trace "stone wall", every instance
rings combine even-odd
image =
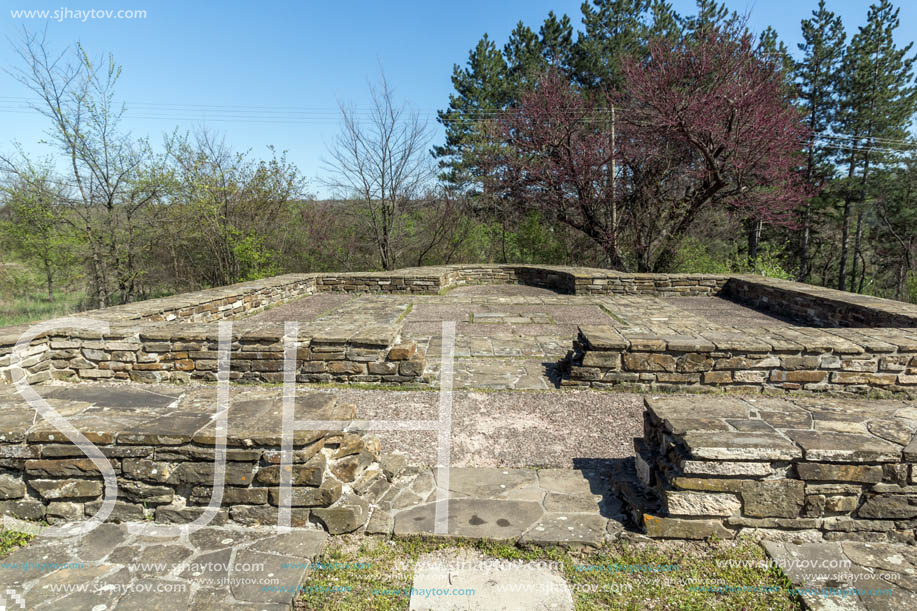
[[[726,283],[727,277],[701,274],[632,274],[600,269],[556,266],[502,265],[498,266],[453,266],[446,277],[446,286],[470,284],[519,284],[547,288],[565,294],[587,295],[624,294],[662,296],[716,295]]]
[[[146,383],[165,382],[215,381],[218,363],[218,331],[211,327],[169,324],[113,327],[108,334],[75,329],[56,331],[28,349],[29,356],[22,362],[31,384],[53,379],[68,381],[102,380],[127,380]],[[350,330],[340,329],[330,333],[303,326],[297,339],[296,366],[296,382],[372,382],[394,384],[423,382],[424,354],[413,342],[396,344],[399,328],[395,326]],[[254,329],[240,323],[235,329],[230,349],[230,379],[234,381],[272,383],[283,382],[283,325],[270,325]],[[0,370],[0,380],[10,382],[8,354],[0,364],[6,364],[6,371]]]
[[[32,384],[51,379],[115,379],[151,381],[212,380],[215,369],[215,329],[196,328],[192,323],[210,323],[250,313],[309,294],[329,291],[401,294],[437,294],[457,285],[526,284],[578,295],[722,295],[833,330],[831,334],[812,329],[792,328],[779,337],[761,337],[761,329],[731,329],[728,333],[699,331],[691,336],[666,336],[642,333],[624,339],[613,327],[595,330],[595,343],[583,334],[576,340],[567,385],[603,387],[615,386],[636,390],[683,387],[706,389],[729,387],[862,391],[874,388],[917,391],[917,335],[907,332],[917,324],[917,306],[760,277],[677,274],[630,274],[591,268],[524,265],[454,265],[373,273],[295,274],[87,312],[79,316],[110,322],[113,332],[105,338],[75,332],[39,337],[28,349],[25,366]],[[388,353],[399,341],[400,324],[384,328],[385,346],[374,329],[301,329],[298,379],[303,381],[374,382],[401,383],[421,381],[424,356],[418,352],[400,362]],[[279,354],[282,328],[249,326],[242,320],[235,325],[245,337],[234,346],[233,380],[276,383],[281,377]],[[0,382],[9,380],[10,349],[28,324],[0,329]],[[371,342],[350,341],[368,332]]]
[[[366,274],[354,273],[318,275],[315,291],[356,292],[402,294],[435,294],[457,286],[474,285],[496,285],[519,284],[550,289],[564,294],[593,295],[609,294],[668,295],[713,295],[718,293],[727,281],[725,276],[694,274],[632,274],[600,269],[556,266],[514,265],[454,265],[448,266],[406,269]]]
[[[287,274],[270,278],[150,300],[92,311],[88,315],[111,321],[139,320],[152,321],[211,322],[232,318],[244,314],[253,314],[273,305],[281,303],[316,292],[316,274]]]
[[[772,336],[696,336],[667,337],[645,334],[626,338],[612,326],[582,326],[569,361],[570,374],[563,385],[647,391],[658,389],[686,390],[691,389],[712,391],[726,387],[750,390],[776,389],[784,390],[863,392],[876,389],[917,394],[917,339],[895,334],[895,330],[879,329],[873,331],[878,337],[860,336],[859,343],[836,336],[814,333],[810,335],[792,331],[795,341],[780,340]]]
[[[66,401],[68,420],[102,450],[117,474],[118,494],[112,521],[153,519],[166,523],[188,523],[199,516],[210,500],[214,484],[215,429],[212,396],[181,397],[175,405],[147,405],[147,396],[114,393],[107,404],[87,406],[86,401]],[[0,514],[53,523],[86,519],[100,509],[105,482],[99,470],[85,454],[44,421],[20,426],[19,420],[32,420],[32,409],[20,401],[5,405],[0,422]],[[293,527],[316,521],[332,533],[350,532],[366,524],[371,508],[360,496],[383,476],[378,438],[357,433],[306,430],[295,432],[292,465],[291,517]],[[281,446],[280,400],[276,392],[270,396],[242,397],[231,401],[222,508],[211,523],[217,525],[230,520],[247,525],[276,524],[279,493]],[[350,421],[355,417],[354,406],[336,403],[332,394],[314,393],[296,398],[296,419]],[[108,406],[119,403],[131,405],[130,410]],[[56,408],[65,409],[58,398]]]
[[[917,443],[914,439],[917,417],[913,404],[891,401],[865,403],[832,399],[767,399],[656,397],[646,399],[644,438],[636,440],[636,479],[620,478],[615,486],[633,516],[652,537],[697,539],[713,536],[728,539],[745,530],[792,531],[791,537],[807,540],[859,539],[869,541],[914,541],[917,524]]]
[[[723,288],[722,295],[758,309],[772,312],[782,317],[795,319],[817,327],[887,327],[898,328],[917,327],[917,305],[814,286],[806,284],[757,276],[735,276],[728,279]]]

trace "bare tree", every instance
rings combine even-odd
[[[150,219],[140,219],[140,213],[163,194],[162,168],[146,141],[136,141],[118,127],[125,108],[115,105],[114,90],[122,69],[111,55],[94,61],[80,44],[59,53],[49,52],[45,33],[40,35],[24,30],[21,42],[16,49],[23,65],[9,73],[38,97],[33,108],[49,119],[51,141],[67,157],[69,190],[64,200],[73,210],[72,223],[88,245],[88,263],[94,305],[104,307],[114,302],[116,293],[122,302],[133,301],[141,275],[137,260],[141,236],[140,227]],[[5,169],[24,177],[22,165],[9,158],[0,158]]]
[[[432,136],[427,123],[406,105],[395,103],[394,92],[382,72],[378,85],[369,84],[370,104],[368,110],[358,111],[354,106],[341,103],[342,129],[329,150],[330,159],[324,162],[330,175],[325,184],[358,203],[368,225],[368,231],[377,250],[382,268],[386,270],[394,269],[404,245],[402,239],[405,214],[411,207],[422,205],[435,172],[427,151]]]

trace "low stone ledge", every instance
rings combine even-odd
[[[96,391],[86,387],[61,387],[47,396],[77,430],[97,444],[116,472],[118,487],[116,507],[109,521],[148,519],[169,523],[186,523],[201,515],[214,493],[215,455],[214,389],[198,389],[179,396],[167,397],[125,387]],[[91,518],[103,501],[104,481],[98,467],[74,444],[43,421],[33,425],[34,412],[22,399],[0,397],[0,501],[0,514],[53,523]],[[293,436],[292,485],[292,522],[300,526],[312,521],[337,534],[361,528],[370,517],[365,504],[352,490],[365,473],[382,473],[377,437],[333,429],[325,430],[296,430]],[[276,524],[279,495],[282,418],[279,391],[232,392],[228,417],[226,462],[218,524],[231,520],[247,525]],[[341,404],[329,393],[309,393],[296,397],[294,420],[348,422],[356,418],[354,405]],[[167,435],[142,437],[165,425],[172,429]]]
[[[724,335],[715,331],[694,336],[656,336],[605,326],[581,326],[569,360],[570,376],[562,383],[569,386],[616,387],[651,392],[655,389],[693,389],[712,391],[725,388],[740,388],[750,391],[768,390],[865,393],[873,389],[917,396],[917,377],[910,373],[917,370],[917,336],[905,329],[872,329],[862,332],[797,328],[774,329],[762,334],[744,336]]]
[[[909,328],[917,327],[917,305],[785,280],[755,276],[731,276],[723,287],[722,294],[758,309],[775,312],[782,316],[792,317],[818,327],[886,327]]]
[[[917,524],[917,486],[913,485],[915,461],[904,453],[917,432],[917,411],[912,403],[901,401],[864,402],[824,398],[649,397],[645,399],[644,438],[635,440],[634,482],[615,487],[628,509],[650,536],[664,538],[731,537],[747,528],[759,531],[807,531],[808,535],[831,539],[853,531],[860,540],[914,540],[914,529]],[[910,431],[907,436],[887,433],[891,431]]]
[[[184,383],[198,380],[215,382],[218,368],[219,335],[214,325],[192,325],[177,323],[140,323],[128,325],[114,325],[106,335],[75,329],[56,329],[27,349],[22,365],[31,384],[53,379],[67,381],[119,381]],[[295,374],[297,382],[371,382],[395,384],[417,383],[424,381],[425,355],[412,344],[398,344],[399,325],[340,328],[332,332],[325,328],[303,325],[296,340]],[[261,382],[274,383],[283,381],[284,332],[282,324],[244,323],[234,325],[230,348],[230,380],[237,382]],[[12,355],[0,356],[0,373],[8,383],[11,379],[9,364]],[[389,352],[394,347],[394,358]]]

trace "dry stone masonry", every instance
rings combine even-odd
[[[794,539],[816,540],[856,539],[860,540],[914,542],[917,523],[917,410],[912,403],[893,401],[856,401],[822,398],[744,398],[698,397],[652,397],[645,400],[644,438],[635,440],[635,478],[619,477],[614,484],[632,515],[651,537],[700,539],[711,536],[730,538],[745,530],[761,530],[773,539],[776,531],[788,531]]]
[[[72,329],[55,329],[37,337],[23,354],[22,366],[30,384],[53,380],[117,380],[147,382],[183,382],[214,379],[217,365],[217,321],[234,319],[231,378],[235,381],[268,383],[281,381],[284,325],[245,318],[266,308],[318,293],[376,294],[399,300],[373,302],[364,296],[298,328],[296,367],[297,382],[428,384],[432,379],[423,347],[401,335],[405,317],[416,295],[435,296],[457,286],[521,284],[540,287],[591,301],[608,313],[606,325],[581,325],[563,366],[568,372],[563,385],[646,390],[669,388],[711,390],[727,388],[862,392],[878,390],[912,394],[917,392],[917,306],[760,277],[677,274],[630,274],[590,268],[513,265],[456,265],[374,273],[294,274],[82,313],[82,317],[109,322],[112,330],[104,335]],[[776,328],[720,325],[669,304],[668,297],[724,296],[797,320],[798,325]],[[0,329],[0,382],[10,382],[11,348],[29,325]]]
[[[166,523],[193,522],[203,511],[213,495],[215,448],[218,438],[215,419],[216,389],[199,388],[180,394],[171,389],[159,393],[125,387],[47,387],[42,394],[75,427],[102,450],[116,472],[119,492],[112,521],[151,520]],[[46,520],[51,523],[81,520],[92,516],[102,505],[104,483],[102,475],[85,453],[35,413],[11,388],[0,397],[0,514],[30,520]],[[334,534],[356,530],[366,524],[370,516],[369,505],[357,493],[368,479],[384,478],[379,441],[374,436],[336,430],[297,430],[293,435],[291,518],[293,527],[314,523]],[[279,390],[232,393],[229,412],[224,486],[220,509],[211,525],[221,525],[228,520],[248,526],[276,524],[278,514],[282,432]],[[352,421],[356,415],[354,405],[339,404],[331,393],[307,393],[295,399],[294,419]]]

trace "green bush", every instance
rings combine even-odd
[[[726,244],[719,242],[708,242],[693,238],[687,238],[681,245],[677,259],[675,271],[680,273],[735,274],[756,274],[772,278],[791,279],[792,275],[783,266],[785,246],[771,243],[763,243],[759,245],[758,255],[753,265],[738,244]]]

